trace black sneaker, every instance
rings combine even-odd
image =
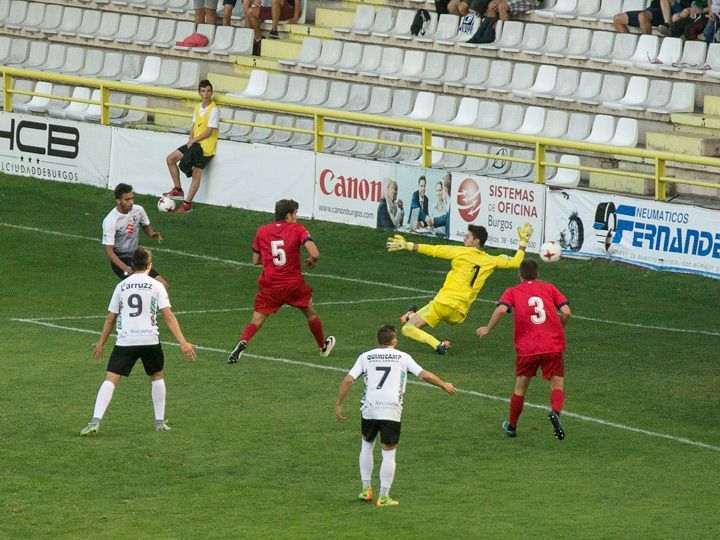
[[[450,341],[443,341],[436,347],[435,351],[436,350],[437,354],[442,355],[446,355],[448,352],[451,345]]]
[[[552,411],[548,414],[548,418],[552,424],[554,431],[554,436],[559,440],[563,440],[565,437],[565,433],[558,414],[554,411]]]
[[[233,350],[228,357],[228,364],[233,364],[237,363],[243,352],[247,347],[247,341],[241,340]]]
[[[278,30],[274,29],[271,29],[269,32],[267,38],[275,40],[280,39],[279,33]]]
[[[509,421],[506,420],[502,422],[501,427],[508,437],[513,438],[517,436],[516,429],[517,428],[512,427],[509,425]]]
[[[670,27],[671,26],[667,23],[658,26],[658,32],[663,36],[667,37],[671,36]]]

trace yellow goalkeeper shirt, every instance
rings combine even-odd
[[[474,247],[418,244],[418,253],[433,257],[451,260],[451,268],[440,291],[435,296],[434,301],[457,310],[465,316],[489,276],[493,273],[496,268],[518,268],[525,255],[525,250],[518,250],[512,258],[505,255],[494,256]]]

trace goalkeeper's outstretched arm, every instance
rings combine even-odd
[[[393,236],[388,238],[386,242],[386,247],[388,252],[392,252],[405,250],[418,252],[418,244],[407,242],[405,238],[401,235],[397,234]]]

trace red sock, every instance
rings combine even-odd
[[[518,395],[514,393],[511,397],[510,404],[510,413],[508,422],[511,427],[517,427],[517,423],[518,419],[522,412],[524,404],[524,396]]]
[[[564,390],[560,389],[556,389],[551,391],[550,400],[552,410],[559,414],[562,410],[563,405],[564,401]]]
[[[241,340],[249,341],[255,334],[258,330],[258,326],[252,323],[248,323],[244,329],[242,333]]]
[[[317,317],[307,322],[309,327],[309,328],[315,339],[317,343],[320,348],[324,347],[325,341],[323,330],[322,323],[319,317]]]

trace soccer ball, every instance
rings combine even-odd
[[[542,260],[549,263],[558,261],[561,257],[562,253],[562,249],[559,243],[555,241],[548,241],[541,245],[539,254]]]
[[[167,197],[162,197],[158,200],[157,207],[160,212],[173,212],[176,207],[175,201]]]

